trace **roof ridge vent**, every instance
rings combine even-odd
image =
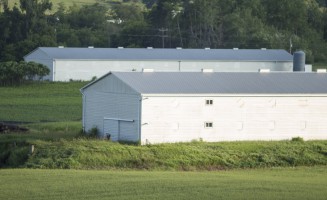
[[[269,73],[270,71],[270,69],[259,69],[259,72],[262,73]]]
[[[147,49],[153,49],[153,47],[147,47]]]
[[[64,46],[58,46],[58,48],[64,48]]]
[[[177,50],[181,50],[183,48],[181,47],[176,47]]]
[[[210,50],[210,47],[206,47],[206,48],[203,49],[205,50]]]
[[[239,48],[233,48],[233,50],[239,50]]]
[[[88,46],[88,48],[94,48],[94,46]]]
[[[261,48],[261,50],[267,50],[267,48]]]
[[[214,71],[214,70],[210,68],[205,68],[207,69],[203,68],[202,71],[204,73],[213,73]]]
[[[118,49],[124,49],[124,47],[118,47]]]
[[[143,72],[147,73],[148,72],[154,72],[154,69],[147,68],[143,68]]]
[[[317,73],[327,73],[327,69],[317,69]]]

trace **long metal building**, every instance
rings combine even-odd
[[[143,143],[186,142],[194,140],[200,140],[212,142],[221,141],[268,140],[282,140],[300,136],[306,140],[327,139],[327,73],[281,73],[277,72],[235,73],[174,72],[111,72],[80,89],[83,95],[83,127],[86,132],[94,127],[99,130],[100,136],[109,137],[114,141],[133,141]]]
[[[180,71],[197,72],[204,70],[211,70],[215,72],[256,72],[261,69],[273,71],[293,71],[293,56],[284,50],[252,49],[180,49],[160,49],[148,48],[144,49],[136,48],[75,48],[39,47],[24,57],[25,61],[32,61],[46,65],[50,70],[50,75],[44,78],[51,81],[87,80],[91,80],[94,77],[100,77],[110,71],[123,71],[123,72],[151,70],[158,72],[176,72]]]

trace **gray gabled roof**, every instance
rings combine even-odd
[[[125,48],[121,49],[117,48],[68,48],[46,47],[40,47],[24,57],[32,57],[34,52],[40,51],[50,59],[66,59],[89,60],[178,60],[176,61],[191,60],[213,61],[217,60],[226,61],[284,61],[293,62],[293,56],[284,50],[270,50],[248,49],[232,50],[234,49],[211,49],[207,50],[203,49],[152,49],[130,48]]]
[[[226,72],[218,73],[186,72],[112,72],[103,77],[114,75],[115,76],[128,85],[140,94],[322,94],[327,95],[327,73],[303,73],[299,72],[283,73],[230,73]],[[93,84],[92,83],[82,88],[84,89]],[[100,79],[94,82],[102,80]]]

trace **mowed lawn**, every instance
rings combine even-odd
[[[292,168],[245,170],[220,171],[208,172],[169,172],[147,171],[100,171],[52,170],[8,169],[0,170],[0,199],[31,199],[35,200],[40,199],[71,199],[90,199],[94,200],[101,199],[199,199],[256,199],[260,200],[265,199],[285,199],[289,200],[294,199],[326,199],[327,195],[327,167],[311,167],[309,168]]]
[[[13,121],[30,122],[75,121],[81,120],[82,116],[82,96],[79,89],[88,83],[86,82],[37,82],[33,83],[29,83],[21,86],[11,87],[0,87],[0,121]]]

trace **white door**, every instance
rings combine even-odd
[[[119,121],[117,120],[104,120],[104,137],[108,137],[109,139],[109,135],[112,141],[118,141],[119,139]]]

